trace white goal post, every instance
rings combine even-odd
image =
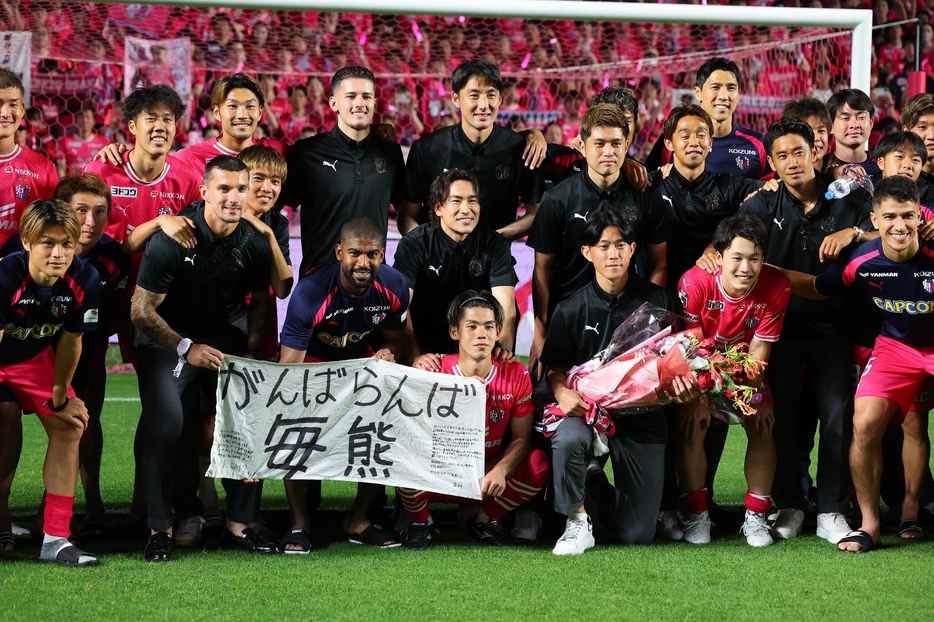
[[[853,9],[827,9],[674,4],[540,0],[449,0],[442,2],[434,0],[171,0],[141,0],[141,4],[309,11],[330,11],[380,14],[441,15],[506,18],[588,20],[634,22],[746,25],[839,28],[852,30],[852,49],[850,86],[868,93],[870,89],[872,11]]]

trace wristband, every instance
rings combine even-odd
[[[859,243],[863,237],[865,232],[860,228],[858,226],[854,226],[855,231],[857,232],[857,236],[855,240],[856,243]]]
[[[176,366],[173,371],[173,376],[177,378],[179,377],[182,370],[187,361],[187,354],[190,350],[193,344],[192,340],[188,338],[183,338],[178,344],[176,349],[178,357],[178,361]]]
[[[67,395],[65,400],[60,406],[56,407],[53,404],[53,398],[51,398],[46,402],[43,405],[47,407],[54,413],[59,413],[65,410],[68,405],[70,400]]]

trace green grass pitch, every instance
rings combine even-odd
[[[305,556],[254,557],[216,550],[217,537],[207,538],[202,548],[179,552],[174,563],[150,565],[141,558],[146,536],[123,527],[133,487],[132,441],[139,413],[135,375],[110,375],[107,396],[130,401],[107,401],[104,411],[105,448],[102,491],[108,510],[108,539],[88,548],[101,556],[101,567],[75,570],[36,564],[37,545],[19,538],[16,552],[0,563],[0,620],[17,620],[540,620],[934,620],[934,535],[919,543],[901,543],[893,532],[884,534],[885,549],[866,555],[844,555],[814,535],[813,518],[806,523],[806,536],[759,550],[750,549],[738,532],[744,488],[741,463],[745,444],[741,430],[732,429],[717,483],[717,499],[728,507],[727,519],[716,525],[713,544],[657,543],[649,547],[626,547],[599,537],[597,547],[574,559],[552,556],[553,536],[514,550],[492,550],[460,536],[453,510],[436,512],[441,535],[431,551],[378,550],[352,545],[340,538],[341,509],[349,506],[354,488],[344,483],[325,484],[322,529],[313,536],[320,548]],[[41,468],[46,439],[35,417],[26,417],[24,451],[10,501],[17,523],[28,526],[42,491]],[[263,511],[273,528],[282,530],[288,521],[282,483],[266,482]],[[79,487],[76,515],[83,514],[83,498]]]

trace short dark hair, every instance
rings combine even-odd
[[[880,206],[883,200],[888,199],[892,199],[899,202],[909,202],[918,205],[920,202],[920,193],[917,184],[912,180],[906,177],[897,175],[884,178],[875,185],[873,196],[873,207],[874,209]]]
[[[815,117],[821,121],[829,130],[832,126],[832,119],[829,111],[826,105],[818,99],[809,97],[803,97],[796,100],[792,100],[786,103],[782,110],[781,117],[794,118],[807,123],[809,119]]]
[[[445,203],[450,195],[450,189],[453,183],[457,181],[466,181],[470,182],[482,207],[482,202],[480,198],[480,183],[477,175],[473,172],[460,169],[452,169],[444,172],[437,176],[430,186],[427,202],[429,209],[429,217],[431,225],[434,227],[440,226],[440,219],[434,211],[435,206]]]
[[[451,79],[452,89],[454,93],[459,93],[467,84],[472,77],[487,83],[501,93],[503,84],[499,68],[492,62],[480,58],[476,58],[462,63],[455,68]]]
[[[609,227],[614,227],[618,229],[621,236],[628,244],[632,244],[635,240],[635,232],[629,221],[624,218],[621,212],[614,210],[601,210],[591,214],[587,219],[584,229],[581,235],[581,241],[584,246],[594,246],[600,241],[603,231]]]
[[[228,76],[224,76],[216,81],[211,93],[212,105],[219,107],[223,104],[232,90],[241,88],[249,90],[256,96],[258,103],[261,108],[265,103],[265,95],[261,86],[254,78],[244,73],[240,72]]]
[[[306,87],[302,85],[293,85],[288,88],[288,96],[291,97],[295,95],[297,91],[301,90],[300,91],[307,96],[308,95],[308,91]]]
[[[155,111],[158,106],[164,106],[172,112],[176,121],[186,113],[186,107],[177,93],[174,89],[166,85],[159,84],[135,89],[131,94],[124,99],[124,115],[126,119],[136,121],[141,114]]]
[[[207,162],[203,176],[204,184],[208,185],[212,177],[215,170],[219,170],[229,172],[240,172],[249,170],[246,164],[241,160],[234,156],[224,154],[216,157]]]
[[[814,135],[813,131],[809,125],[803,121],[789,117],[783,117],[770,124],[764,139],[764,145],[768,156],[772,155],[772,146],[777,139],[787,135],[794,134],[802,136],[808,145],[809,149],[813,149],[814,141]]]
[[[726,71],[732,73],[737,81],[738,85],[742,86],[742,74],[737,64],[733,61],[724,57],[713,57],[702,64],[696,73],[695,86],[702,88],[711,75],[716,71]]]
[[[494,321],[498,327],[504,326],[504,312],[503,308],[490,291],[485,290],[478,292],[475,290],[467,290],[453,299],[449,305],[447,311],[447,322],[450,327],[458,327],[464,316],[465,309],[472,308],[483,308],[492,310],[494,314]]]
[[[876,144],[873,149],[873,157],[877,159],[885,157],[890,153],[897,150],[914,154],[920,156],[923,165],[927,160],[927,150],[923,139],[913,132],[907,131],[897,131],[883,136]]]
[[[663,125],[662,134],[665,140],[672,140],[679,121],[684,118],[691,116],[700,118],[707,126],[708,131],[712,137],[714,129],[712,120],[707,112],[700,106],[696,104],[684,104],[673,108]]]
[[[375,222],[368,218],[364,217],[359,217],[351,220],[344,224],[341,229],[340,236],[340,240],[360,239],[376,241],[380,247],[385,247],[385,234]]]
[[[0,89],[17,88],[20,92],[22,98],[25,94],[25,89],[22,81],[18,74],[17,74],[8,68],[4,67],[0,67]]]
[[[734,216],[726,218],[720,222],[714,233],[712,242],[715,250],[721,254],[730,247],[734,239],[738,237],[751,241],[764,257],[768,250],[769,235],[767,228],[758,216],[745,215],[743,216]]]
[[[934,112],[934,95],[927,93],[920,93],[909,99],[903,106],[901,113],[901,121],[904,127],[911,129],[916,126],[921,116],[929,113]]]
[[[595,128],[599,127],[618,128],[622,130],[623,137],[628,140],[630,138],[629,133],[629,126],[622,108],[618,106],[610,104],[598,104],[589,108],[581,119],[580,126],[580,137],[584,143],[592,134]]]
[[[78,173],[77,175],[62,178],[57,185],[54,192],[54,198],[62,200],[69,204],[76,193],[87,193],[101,197],[106,200],[108,214],[110,213],[112,205],[112,196],[110,186],[102,178],[97,175],[89,173]]]
[[[604,104],[609,104],[616,105],[625,111],[636,115],[638,111],[638,104],[636,99],[632,90],[628,88],[619,86],[610,86],[605,88],[592,99],[591,105]]]
[[[361,66],[346,66],[337,71],[333,76],[331,80],[331,89],[332,95],[336,94],[342,82],[349,79],[362,79],[370,81],[375,86],[376,81],[375,76],[371,70]]]
[[[875,114],[875,107],[867,94],[858,89],[847,88],[849,89],[843,89],[831,96],[827,102],[827,106],[832,120],[835,120],[838,112],[846,105],[856,111],[866,111],[873,115]]]

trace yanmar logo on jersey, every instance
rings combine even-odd
[[[180,193],[166,192],[161,192],[156,190],[152,190],[150,194],[151,198],[173,199],[182,200],[186,197]]]
[[[934,312],[934,303],[927,301],[907,301],[883,299],[876,297],[872,299],[876,306],[885,311],[898,314],[905,313],[912,315],[921,314],[928,314]]]
[[[883,272],[885,273],[873,272],[865,273],[859,272],[858,275],[864,278],[868,277],[873,278],[882,278],[897,277],[899,273],[895,272]],[[923,273],[928,276],[934,276],[934,274],[928,273]],[[922,273],[915,273],[917,276]]]
[[[137,198],[138,189],[135,187],[126,187],[112,186],[111,190],[113,198]]]

